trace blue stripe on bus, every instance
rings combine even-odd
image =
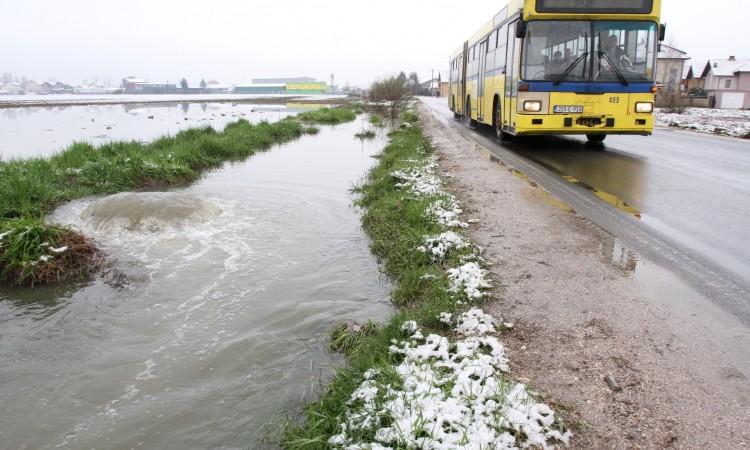
[[[530,92],[564,92],[587,93],[651,93],[653,83],[630,83],[626,86],[618,82],[593,83],[587,82],[565,82],[555,85],[554,82],[538,82],[532,81],[530,82],[522,82],[528,85]]]

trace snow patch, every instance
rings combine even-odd
[[[395,186],[399,188],[404,188],[408,190],[413,194],[417,196],[423,196],[436,195],[442,193],[441,180],[434,172],[438,162],[433,158],[429,158],[425,163],[410,168],[392,172],[390,175],[399,181]]]
[[[669,113],[664,109],[657,109],[655,117],[658,126],[688,129],[704,133],[719,134],[737,137],[744,137],[750,134],[750,111],[736,110],[708,109],[706,108],[686,108],[684,113],[680,114],[676,113]]]
[[[497,322],[494,317],[485,313],[480,308],[473,308],[468,311],[460,315],[457,321],[457,326],[454,330],[458,333],[465,336],[470,336],[492,334],[497,332],[495,328]]]
[[[424,245],[417,248],[421,252],[429,254],[433,261],[439,261],[445,258],[448,253],[451,249],[463,249],[471,246],[471,244],[465,241],[463,237],[452,231],[449,231],[436,236],[425,236],[425,241]]]
[[[458,292],[462,291],[466,294],[468,298],[475,300],[484,297],[483,289],[491,288],[491,284],[486,279],[487,271],[481,268],[479,264],[475,262],[469,262],[457,268],[448,269],[449,280],[451,284],[450,288],[451,292]]]
[[[427,208],[426,213],[428,216],[433,218],[439,224],[452,228],[468,228],[468,223],[463,222],[458,218],[463,212],[459,205],[457,200],[450,194],[447,199],[441,199],[434,202]]]
[[[361,449],[423,448],[428,449],[512,449],[532,447],[546,449],[554,448],[559,444],[568,444],[571,434],[558,428],[553,411],[548,405],[536,402],[530,395],[525,385],[512,383],[502,375],[508,371],[508,362],[503,345],[494,337],[484,335],[480,326],[471,330],[477,334],[451,344],[446,337],[432,334],[424,338],[417,329],[414,336],[391,347],[391,352],[404,358],[396,367],[402,389],[372,377],[366,378],[350,398],[338,433],[327,442],[334,448]],[[480,310],[473,311],[469,316],[479,322],[487,320],[487,316]]]

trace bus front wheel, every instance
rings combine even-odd
[[[603,143],[606,138],[606,135],[602,134],[587,134],[586,136],[588,140],[588,143],[593,144],[599,144]]]
[[[501,112],[499,103],[496,103],[494,110],[494,121],[496,136],[498,140],[502,142],[510,140],[511,135],[503,131]]]

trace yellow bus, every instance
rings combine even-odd
[[[653,131],[656,59],[660,43],[664,38],[665,26],[660,24],[661,0],[510,0],[509,4],[451,55],[449,105],[456,118],[464,120],[472,127],[482,123],[494,127],[499,139],[512,135],[574,134],[587,135],[589,142],[600,143],[609,134],[651,135]]]

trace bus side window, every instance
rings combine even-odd
[[[497,50],[495,54],[495,68],[500,70],[501,72],[505,71],[506,60],[507,40],[508,31],[507,30],[508,26],[506,25],[499,30],[498,39]]]

